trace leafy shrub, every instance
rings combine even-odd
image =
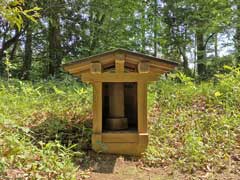
[[[174,164],[183,170],[192,172],[197,169],[208,169],[219,170],[227,168],[232,156],[239,145],[240,125],[240,77],[239,68],[232,68],[225,66],[230,71],[229,73],[216,75],[216,80],[209,82],[203,82],[200,84],[194,84],[192,80],[181,73],[173,74],[166,80],[161,80],[149,87],[150,96],[153,101],[149,103],[153,104],[150,113],[150,144],[144,156],[145,163],[155,166],[170,164]]]
[[[84,150],[90,148],[91,124],[92,114],[91,110],[92,98],[92,89],[72,79],[67,79],[60,81],[55,80],[34,82],[27,82],[11,79],[7,82],[0,80],[0,180],[7,177],[18,178],[25,178],[74,179],[77,175],[77,167],[74,163],[74,159],[85,159]],[[173,164],[179,169],[190,172],[200,169],[222,170],[227,167],[232,158],[239,154],[240,140],[240,77],[239,68],[232,68],[225,65],[225,70],[230,73],[216,75],[212,81],[195,84],[193,80],[180,72],[171,75],[166,79],[161,79],[155,83],[150,85],[148,97],[150,142],[147,150],[144,155],[143,159],[148,165],[157,166]]]
[[[43,178],[52,179],[76,179],[78,169],[74,162],[75,158],[81,159],[84,155],[82,148],[88,148],[90,143],[91,127],[91,88],[72,79],[66,79],[62,81],[53,80],[47,81],[41,81],[36,83],[32,82],[27,82],[11,79],[8,82],[4,81],[0,81],[0,179],[11,178],[22,178],[39,179]]]
[[[38,147],[31,142],[31,138],[29,134],[30,130],[16,125],[9,120],[5,119],[1,119],[0,126],[1,133],[0,136],[1,141],[0,142],[0,157],[1,161],[0,166],[1,178],[34,178],[69,179],[73,179],[76,175],[77,170],[72,161],[72,157],[74,156],[74,153],[71,149],[71,147],[67,148],[63,146],[57,141],[53,142],[44,143],[40,141],[38,143]],[[17,174],[14,173],[17,172]]]

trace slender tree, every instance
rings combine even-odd
[[[202,77],[206,72],[206,66],[204,61],[205,57],[205,52],[206,54],[205,50],[204,41],[204,34],[201,32],[196,32],[196,36],[197,48],[197,69],[198,75]]]
[[[235,5],[236,10],[234,11],[236,16],[235,15],[235,19],[234,17],[235,21],[234,23],[236,28],[235,33],[234,39],[235,41],[236,60],[237,64],[240,64],[240,22],[239,24],[240,18],[240,3],[239,1],[235,1],[235,3],[236,7]]]
[[[25,39],[25,43],[24,54],[22,70],[21,75],[21,79],[28,80],[29,78],[31,68],[32,64],[32,40],[33,36],[32,35],[33,31],[31,26],[29,25],[26,31]]]
[[[154,23],[153,27],[154,39],[154,56],[157,57],[158,49],[157,45],[158,46],[157,38],[158,30],[158,18],[159,20],[158,15],[158,0],[154,0]]]
[[[3,61],[7,51],[12,47],[13,47],[11,52],[10,55],[10,59],[13,59],[13,57],[17,49],[17,46],[19,39],[23,34],[25,30],[28,25],[25,20],[28,19],[28,20],[36,22],[36,21],[40,16],[39,12],[40,8],[37,7],[29,8],[25,5],[25,1],[23,0],[15,0],[11,1],[3,0],[1,1],[0,2],[0,44],[1,42],[0,49],[0,76],[3,76],[5,68],[4,63]]]
[[[48,75],[55,76],[59,74],[60,68],[62,61],[62,53],[61,40],[60,17],[59,6],[64,6],[64,4],[62,1],[58,1],[54,0],[49,2],[50,8],[49,8],[48,27],[48,44],[49,42],[48,50],[49,56],[48,71]]]

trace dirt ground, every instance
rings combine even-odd
[[[144,167],[140,160],[134,157],[121,156],[113,155],[101,154],[97,154],[93,152],[90,152],[89,159],[85,161],[84,166],[81,167],[83,171],[88,170],[90,172],[85,175],[85,179],[90,180],[184,180],[197,179],[206,180],[210,179],[215,180],[240,180],[240,174],[233,173],[229,171],[223,172],[218,174],[211,172],[198,172],[191,174],[182,173],[176,170],[172,167],[162,167],[158,168]]]

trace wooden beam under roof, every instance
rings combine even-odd
[[[82,81],[87,82],[130,82],[147,81],[153,81],[158,80],[160,73],[151,73],[143,74],[128,72],[130,73],[110,73],[106,72],[106,73],[97,74],[85,73],[81,74],[81,77]]]
[[[138,72],[141,73],[149,73],[150,69],[149,67],[149,63],[147,62],[140,62],[138,65]]]
[[[93,63],[91,63],[90,66],[90,72],[93,73],[100,74],[102,71],[102,67],[101,63],[97,62]]]

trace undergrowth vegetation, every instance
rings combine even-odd
[[[217,74],[211,82],[204,82],[200,84],[194,83],[192,79],[181,73],[172,74],[167,80],[161,80],[149,87],[150,90],[149,97],[152,107],[149,117],[150,137],[150,144],[145,154],[145,161],[151,165],[155,166],[173,164],[177,167],[185,171],[193,172],[198,169],[217,172],[220,172],[225,169],[236,167],[235,171],[240,172],[239,166],[232,159],[239,159],[240,149],[240,69],[225,66],[230,72],[226,74]]]
[[[74,163],[74,158],[78,159],[82,158],[84,154],[83,149],[89,148],[91,131],[91,103],[92,99],[91,94],[91,88],[76,81],[71,79],[66,79],[62,81],[53,80],[51,81],[43,81],[35,83],[19,81],[20,80],[1,81],[0,84],[0,179],[5,177],[20,178],[35,178],[39,179],[43,178],[56,179],[75,179],[77,175],[77,167]]]
[[[79,174],[79,164],[75,161],[86,158],[85,150],[90,148],[91,125],[92,114],[91,110],[92,102],[92,88],[67,77],[63,81],[54,80],[35,82],[22,81],[18,80],[0,81],[0,179],[7,177],[29,178],[74,179],[78,176],[83,176],[84,172]],[[240,149],[240,71],[236,68],[226,67],[230,73],[216,75],[212,81],[197,84],[190,78],[181,73],[172,74],[166,79],[160,79],[157,83],[149,85],[148,103],[149,107],[149,127],[150,139],[148,148],[142,157],[143,163],[153,166],[159,166],[172,165],[184,171],[193,172],[198,169],[219,172],[230,167],[239,174],[239,169],[234,167],[239,167],[234,160],[239,159]]]

